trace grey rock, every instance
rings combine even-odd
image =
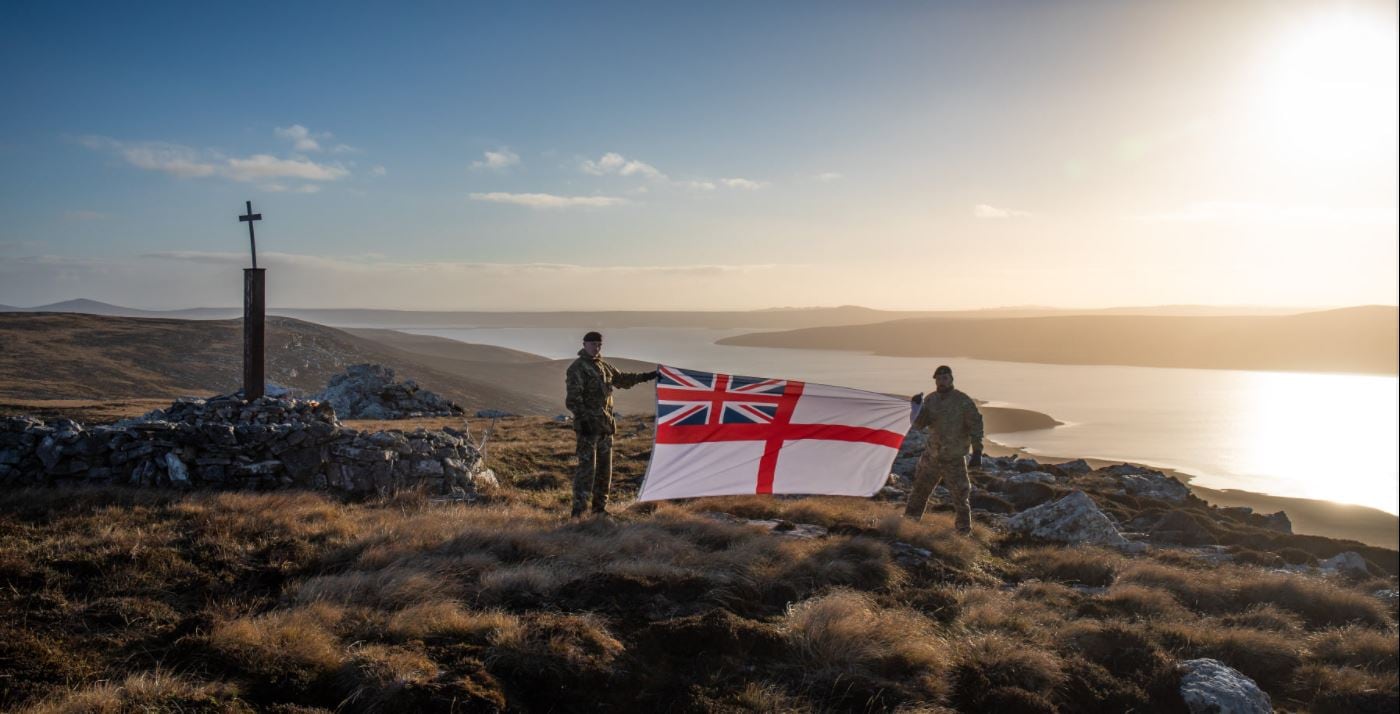
[[[167,452],[164,456],[164,461],[166,465],[166,472],[172,484],[184,486],[190,484],[190,475],[186,466],[174,452]]]
[[[1269,529],[1282,533],[1289,534],[1293,533],[1291,521],[1284,511],[1277,512],[1264,516],[1264,526]]]
[[[1041,539],[1069,543],[1084,543],[1124,548],[1128,542],[1109,519],[1085,493],[1077,490],[1060,499],[1029,509],[1008,519],[1006,525],[1008,529]]]
[[[1082,474],[1091,472],[1093,470],[1089,463],[1083,459],[1077,459],[1070,461],[1056,465],[1061,469],[1072,474]]]
[[[471,476],[471,481],[474,487],[477,492],[492,490],[499,487],[499,481],[493,470],[486,468],[475,472]]]
[[[494,419],[512,417],[517,416],[510,412],[498,409],[482,409],[475,413],[475,418],[490,419]]]
[[[1353,551],[1345,551],[1321,562],[1318,567],[1323,571],[1349,575],[1369,575],[1369,570],[1366,560],[1359,554]]]
[[[1041,471],[1031,471],[1013,474],[1005,479],[1010,483],[1036,483],[1051,484],[1057,481],[1056,477],[1052,474]]]
[[[1214,659],[1194,659],[1180,663],[1179,668],[1183,675],[1180,686],[1180,692],[1191,714],[1269,714],[1273,709],[1269,695],[1262,691],[1253,680],[1236,670]]]
[[[1178,503],[1184,502],[1190,495],[1190,489],[1176,479],[1157,471],[1151,471],[1144,473],[1138,473],[1118,474],[1120,483],[1126,493],[1138,497]]]

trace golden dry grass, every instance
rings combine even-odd
[[[677,504],[627,504],[644,462],[634,450],[619,461],[619,501],[614,521],[567,520],[571,434],[542,421],[506,427],[492,459],[505,487],[477,504],[440,504],[411,493],[356,504],[313,493],[155,493],[117,489],[9,492],[0,503],[0,709],[54,711],[339,709],[345,712],[559,707],[559,691],[591,693],[587,708],[733,711],[879,710],[944,711],[1152,710],[1175,695],[1175,658],[1214,656],[1256,678],[1281,707],[1329,712],[1368,706],[1395,694],[1396,630],[1391,613],[1359,584],[1189,559],[1130,557],[1099,549],[1024,545],[979,525],[971,538],[956,535],[947,514],[934,513],[917,525],[898,518],[898,505],[857,499],[709,499]],[[715,519],[708,512],[825,525],[832,535],[807,541]],[[163,667],[181,661],[178,677]]]

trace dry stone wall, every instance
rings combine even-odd
[[[232,396],[180,401],[137,419],[90,427],[65,418],[47,422],[25,417],[0,418],[0,485],[18,485],[86,482],[143,486],[251,488],[308,487],[363,494],[413,488],[467,498],[496,482],[464,430],[362,432],[342,426],[329,403],[265,397],[248,403]]]

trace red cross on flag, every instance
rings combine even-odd
[[[703,372],[661,365],[656,387],[657,413],[654,450],[637,500],[645,501],[708,496],[754,494],[807,494],[871,496],[884,485],[910,422],[910,407],[906,399],[854,389],[792,381]]]

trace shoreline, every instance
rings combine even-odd
[[[1194,484],[1195,476],[1178,469],[1129,460],[1111,460],[1036,453],[999,442],[993,437],[1014,431],[993,431],[987,428],[986,453],[991,456],[1013,456],[1029,458],[1048,464],[1058,464],[1081,458],[1096,469],[1119,464],[1128,464],[1159,471],[1180,480],[1197,496],[1208,503],[1222,507],[1248,507],[1259,513],[1269,513],[1282,510],[1289,516],[1295,534],[1356,541],[1368,545],[1400,551],[1400,517],[1372,507],[1235,489],[1212,489]]]

